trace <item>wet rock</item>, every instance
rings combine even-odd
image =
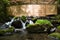
[[[23,27],[21,21],[14,21],[11,26],[14,26],[16,28],[22,28]]]

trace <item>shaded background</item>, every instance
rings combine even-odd
[[[26,9],[28,5],[34,4],[33,5],[37,5],[37,4],[40,5],[41,8],[40,9],[40,11],[38,13],[40,16],[42,15],[42,16],[48,15],[48,14],[54,14],[55,15],[55,14],[59,14],[60,12],[59,11],[60,9],[59,9],[59,6],[57,7],[57,4],[60,4],[60,1],[59,0],[54,0],[52,1],[52,0],[0,0],[0,23],[4,23],[11,20],[11,17],[14,17],[14,16],[27,15],[28,14],[30,15],[30,13],[29,12],[27,12],[21,9],[22,7],[24,7],[26,11]],[[58,13],[57,13],[57,8],[58,8]],[[43,6],[41,7],[41,5]],[[31,14],[34,15],[34,14]],[[24,6],[25,5],[25,7]],[[53,10],[51,11],[51,10]],[[41,11],[41,12],[40,12]]]

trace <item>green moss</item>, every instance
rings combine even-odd
[[[26,31],[33,32],[44,32],[45,27],[41,26],[43,25],[35,24],[31,24],[29,25],[28,25],[26,29],[28,30]]]
[[[51,22],[47,20],[40,19],[36,21],[35,24],[42,24],[42,25],[46,24],[51,25]]]
[[[22,16],[21,18],[25,23],[26,19],[26,16]]]
[[[58,31],[60,28],[60,26],[57,26]]]
[[[56,32],[59,32],[60,34],[60,26],[57,26],[57,28]]]
[[[2,35],[8,32],[13,32],[14,31],[14,27],[10,27],[6,29],[1,29],[0,27],[0,34],[2,34]]]
[[[60,33],[52,33],[48,35],[59,39],[60,40]]]
[[[28,30],[26,31],[35,32],[47,32],[49,28],[53,28],[53,26],[47,25],[35,24],[29,24],[26,29]],[[46,30],[46,31],[43,30],[47,29]]]
[[[13,32],[15,28],[13,27],[8,27],[10,28],[6,31],[9,32]]]

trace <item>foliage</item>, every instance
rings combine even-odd
[[[59,5],[60,4],[60,0],[58,0]]]
[[[42,24],[42,25],[46,24],[51,25],[51,22],[47,20],[39,19],[34,23],[37,24]]]
[[[59,39],[60,40],[60,33],[54,32],[56,33],[52,33],[48,35]]]
[[[55,17],[56,19],[60,19],[60,15],[56,15]]]
[[[6,4],[7,0],[0,0],[0,23],[3,23],[11,19],[8,17],[14,17],[10,15],[9,16],[6,6],[7,8],[7,2]],[[2,17],[2,18],[1,19],[1,17]]]
[[[7,0],[3,0],[4,2],[5,3],[7,4],[11,1]]]

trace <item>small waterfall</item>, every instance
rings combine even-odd
[[[10,22],[7,22],[0,27],[2,28],[11,27],[11,25],[14,20],[14,18],[12,18]]]
[[[34,24],[32,20],[26,20],[25,23],[21,20],[20,20],[23,26],[23,29],[26,29],[26,26],[25,26],[27,22],[30,24]]]
[[[9,24],[11,25],[11,24],[14,20],[16,18],[12,18],[12,19]]]
[[[55,27],[50,30],[52,32],[56,30],[56,27]]]
[[[27,21],[25,21],[25,23],[21,20],[20,20],[23,26],[24,27],[21,29],[26,29],[26,25],[25,27]]]
[[[29,20],[29,24],[34,24],[32,20]]]
[[[25,23],[22,23],[23,27],[23,29],[26,29]]]

